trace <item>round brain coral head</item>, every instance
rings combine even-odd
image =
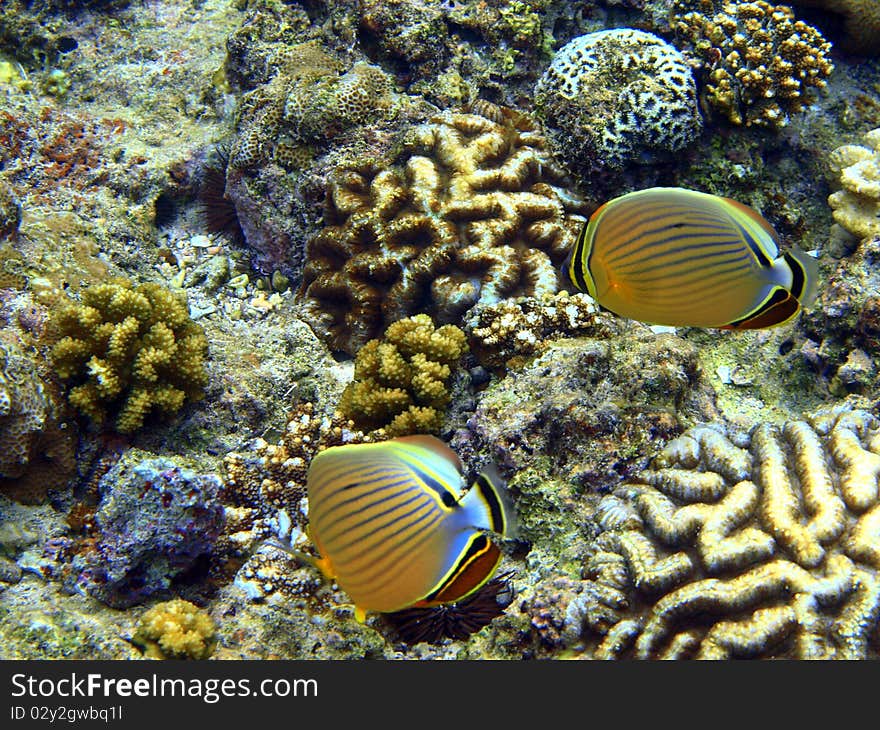
[[[298,293],[306,320],[334,349],[353,354],[391,323],[417,312],[427,312],[438,322],[455,322],[475,304],[493,304],[506,297],[550,295],[558,290],[557,271],[580,230],[586,205],[566,187],[565,177],[553,161],[540,134],[525,116],[484,102],[473,106],[471,112],[446,112],[407,132],[395,161],[371,159],[333,172],[325,200],[324,230],[308,242],[302,284]]]
[[[642,31],[624,28],[597,32],[577,37],[557,51],[549,67],[537,84],[535,100],[539,115],[545,120],[553,151],[571,170],[587,176],[599,170],[620,169],[629,164],[657,160],[686,147],[700,132],[702,121],[698,109],[695,83],[686,60],[675,48],[658,37]]]
[[[206,379],[207,340],[201,327],[190,319],[185,300],[161,285],[149,283],[134,287],[128,280],[116,280],[110,283],[93,285],[84,291],[81,305],[71,302],[59,305],[52,318],[52,326],[60,338],[52,349],[51,358],[58,376],[70,383],[68,402],[99,425],[112,417],[117,431],[127,433],[137,430],[151,412],[172,416],[187,401],[201,399]]]

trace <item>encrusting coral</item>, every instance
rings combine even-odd
[[[720,12],[710,16],[697,12],[688,13],[675,19],[674,28],[692,43],[696,54],[703,60],[706,79],[706,97],[711,106],[736,125],[757,126],[775,129],[787,125],[789,116],[800,111],[812,102],[815,88],[824,88],[833,66],[829,58],[831,46],[817,29],[795,18],[789,7],[757,0],[753,2],[723,3]]]
[[[603,529],[586,569],[593,579],[567,609],[577,626],[604,636],[592,655],[610,658],[632,654],[638,658],[678,657],[791,656],[802,658],[862,658],[878,655],[877,621],[880,616],[880,517],[880,421],[868,412],[838,405],[779,427],[761,423],[749,436],[728,435],[710,426],[696,426],[669,444],[639,477],[603,499],[596,514]]]
[[[180,599],[174,599],[154,605],[139,618],[132,641],[144,647],[146,657],[154,659],[208,659],[213,653],[217,643],[215,622],[206,611],[187,601]]]
[[[548,135],[557,157],[568,167],[588,174],[597,169],[619,169],[630,163],[656,159],[682,149],[695,139],[702,126],[693,76],[684,57],[672,46],[653,34],[627,28],[601,31],[576,37],[558,51],[536,87],[536,106],[548,129]]]
[[[578,336],[609,337],[618,332],[618,324],[613,318],[600,312],[598,306],[587,294],[571,294],[563,290],[554,296],[541,299],[526,297],[505,300],[493,305],[473,308],[466,317],[464,325],[471,350],[482,364],[495,369],[523,362],[545,349],[549,341],[557,338]]]
[[[100,425],[112,415],[116,430],[122,433],[135,432],[153,410],[168,415],[176,413],[186,401],[199,399],[207,379],[206,368],[207,340],[201,327],[190,318],[185,300],[157,283],[134,285],[123,278],[112,282],[94,285],[85,290],[80,304],[71,302],[61,305],[53,314],[53,325],[61,339],[52,348],[51,358],[58,375],[72,384],[68,397],[70,404]]]
[[[554,294],[559,286],[557,271],[583,223],[584,204],[564,187],[565,180],[546,148],[544,139],[524,115],[487,103],[475,103],[470,113],[446,111],[407,133],[396,162],[374,160],[334,172],[326,197],[324,229],[308,243],[302,283],[298,293],[306,320],[334,349],[353,353],[396,320],[423,311],[438,323],[453,322],[476,303],[491,304],[509,296]]]
[[[880,235],[880,128],[869,131],[864,136],[865,145],[846,145],[836,148],[830,155],[829,161],[833,170],[839,173],[839,178],[842,189],[831,194],[828,201],[833,210],[834,220],[844,229],[861,240]]]
[[[393,437],[417,433],[435,433],[439,431],[446,407],[451,398],[448,382],[455,367],[467,349],[466,335],[455,325],[446,325],[436,328],[429,315],[419,314],[388,325],[383,338],[369,341],[356,355],[354,381],[347,386],[340,399],[338,410],[359,428],[371,433],[380,429],[385,436]]]

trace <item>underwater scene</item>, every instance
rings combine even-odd
[[[880,653],[880,0],[34,0],[0,3],[0,659],[869,659]]]

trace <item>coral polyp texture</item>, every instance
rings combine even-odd
[[[688,13],[676,19],[674,25],[677,32],[691,43],[697,56],[702,59],[706,82],[705,93],[710,105],[733,124],[777,129],[786,125],[791,115],[801,111],[815,99],[814,90],[824,88],[833,67],[829,57],[832,46],[816,28],[796,19],[789,7],[757,0],[753,2],[724,3],[718,13],[707,15],[697,12]]]
[[[215,622],[207,612],[190,602],[180,599],[174,599],[154,605],[139,618],[132,641],[137,644],[144,647],[145,656],[154,659],[207,659],[212,655],[217,643]]]
[[[696,426],[670,443],[639,476],[602,501],[597,513],[603,528],[587,567],[593,579],[567,611],[581,617],[587,635],[602,635],[593,656],[652,658],[668,657],[727,658],[731,657],[864,658],[880,655],[880,494],[880,421],[870,413],[838,405],[778,426],[762,423],[747,436],[728,435],[710,426]]]
[[[880,56],[880,4],[873,0],[793,0],[792,4],[802,6],[817,8],[842,17],[844,36],[841,43],[842,48],[849,52],[861,55],[872,56]]]
[[[422,311],[439,323],[455,322],[475,304],[490,304],[518,295],[541,296],[557,292],[559,285],[557,271],[583,223],[584,203],[566,188],[563,173],[552,160],[543,137],[523,114],[480,102],[469,112],[446,111],[407,131],[396,161],[372,160],[334,172],[326,195],[324,229],[308,242],[299,296],[307,322],[336,350],[353,353],[395,321]]]
[[[554,151],[558,158],[573,170],[588,173],[597,169],[619,169],[630,163],[654,161],[686,147],[700,133],[702,122],[698,108],[695,82],[685,58],[672,46],[653,34],[624,27],[578,36],[556,52],[550,65],[537,84],[535,100],[539,115],[543,118]]]
[[[839,173],[839,179],[842,189],[831,194],[828,201],[833,210],[833,217],[837,224],[854,236],[862,240],[880,235],[880,128],[871,131],[864,135],[864,145],[845,145],[837,148],[831,153],[829,162],[833,170]]]
[[[386,329],[383,338],[371,340],[356,354],[354,380],[343,392],[338,407],[343,416],[352,420],[356,427],[368,432],[381,430],[384,435],[392,437],[418,433],[435,433],[439,431],[446,408],[451,399],[449,380],[467,348],[465,333],[453,324],[436,328],[429,315],[419,314],[393,323]]]
[[[115,429],[123,434],[139,429],[147,416],[154,412],[169,416],[179,411],[186,401],[200,399],[207,380],[206,368],[207,340],[201,327],[190,318],[185,299],[159,284],[148,283],[135,286],[128,280],[120,279],[109,283],[93,285],[83,292],[81,303],[64,303],[53,314],[53,325],[61,339],[52,348],[51,358],[58,375],[70,383],[68,402],[99,425],[112,418]]]
[[[344,73],[340,63],[314,43],[306,43],[289,48],[278,58],[279,72],[271,81],[244,95],[237,112],[237,123],[240,133],[232,147],[230,161],[233,168],[250,168],[269,159],[289,166],[297,146],[326,140],[353,126],[378,115],[390,107],[392,87],[390,78],[378,67],[359,62]]]

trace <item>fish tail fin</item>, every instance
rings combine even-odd
[[[785,260],[792,271],[793,279],[792,294],[799,302],[802,307],[806,308],[812,305],[818,292],[819,267],[816,258],[793,245],[784,255]]]
[[[477,526],[489,530],[506,538],[512,538],[516,536],[518,531],[518,524],[514,507],[504,481],[494,465],[490,464],[482,470],[460,503],[463,508],[476,511],[482,518]]]

